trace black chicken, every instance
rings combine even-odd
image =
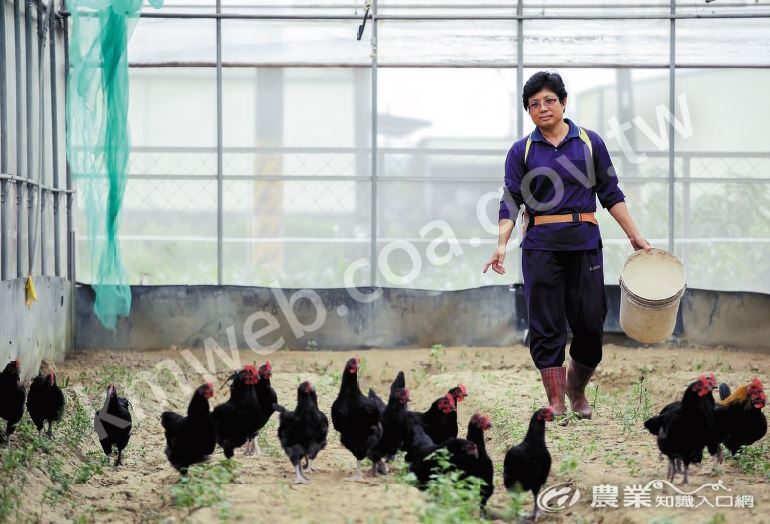
[[[132,419],[129,409],[131,404],[126,398],[118,396],[115,385],[110,385],[107,390],[106,398],[101,409],[94,414],[94,427],[104,452],[108,457],[112,455],[113,448],[117,447],[118,453],[114,467],[122,465],[122,453],[129,441],[132,428]]]
[[[457,386],[448,390],[454,401],[455,409],[446,415],[446,434],[442,435],[436,435],[438,441],[457,437],[458,433],[458,416],[457,412],[459,408],[459,404],[468,396],[467,388],[462,384],[458,384]]]
[[[645,427],[652,433],[657,435],[657,441],[660,451],[669,458],[669,465],[667,479],[672,482],[678,470],[676,461],[680,460],[683,464],[683,484],[687,484],[689,464],[702,460],[702,453],[708,442],[709,435],[713,428],[714,412],[714,400],[711,392],[716,382],[712,374],[709,378],[704,375],[688,386],[679,405],[668,405],[660,414],[645,421]]]
[[[732,454],[737,453],[741,446],[749,445],[761,439],[767,433],[767,421],[765,415],[761,411],[768,402],[761,381],[755,377],[748,385],[739,386],[733,394],[727,384],[721,384],[719,389],[721,401],[715,408],[714,417],[714,425],[710,434],[708,449],[719,463],[722,457],[720,442],[724,444]]]
[[[50,437],[52,433],[52,423],[57,422],[61,419],[65,405],[65,398],[61,389],[57,384],[55,374],[53,371],[44,376],[41,372],[33,379],[29,391],[27,401],[27,409],[34,424],[39,432],[43,429],[44,423],[48,423],[47,435]]]
[[[410,451],[408,455],[409,470],[417,477],[417,485],[419,489],[426,489],[427,485],[433,474],[439,472],[439,462],[434,452],[445,449],[452,467],[467,474],[479,465],[479,451],[475,443],[469,440],[456,438],[450,439],[440,444],[435,444],[427,434],[417,418],[409,418],[408,423],[408,447]]]
[[[339,432],[342,445],[354,455],[357,461],[355,475],[349,480],[362,481],[361,468],[361,462],[364,458],[371,457],[373,451],[381,439],[383,431],[381,421],[381,415],[376,402],[361,393],[358,382],[358,376],[359,362],[358,358],[351,358],[346,364],[343,374],[339,393],[332,406],[332,420],[334,428]]]
[[[397,452],[403,445],[407,432],[407,427],[409,392],[405,385],[404,371],[400,371],[391,386],[389,399],[387,405],[382,405],[380,409],[382,417],[383,434],[378,444],[370,457],[375,465],[373,469],[376,475],[379,467],[383,473],[387,474],[387,467],[382,460],[384,459],[388,462],[392,462]],[[370,397],[375,393],[370,389]]]
[[[234,449],[241,447],[249,441],[249,436],[256,434],[260,411],[260,405],[257,397],[256,386],[259,381],[259,375],[256,367],[248,363],[243,369],[231,375],[228,380],[232,381],[230,388],[230,397],[226,402],[215,407],[212,416],[215,425],[217,443],[222,447],[227,458],[232,458],[234,454]]]
[[[328,419],[318,408],[316,392],[311,383],[306,381],[299,385],[297,391],[297,404],[294,411],[289,411],[276,404],[275,408],[279,413],[279,421],[278,436],[284,451],[290,460],[295,470],[295,484],[305,484],[310,482],[305,473],[312,470],[312,462],[321,450],[326,447],[328,430]],[[304,472],[301,464],[303,457],[305,459]]]
[[[165,431],[165,436],[167,444],[165,451],[167,457],[172,466],[184,476],[187,472],[189,466],[206,461],[216,448],[216,440],[215,429],[210,410],[209,400],[214,394],[214,388],[210,382],[197,388],[188,406],[186,417],[177,413],[168,411],[161,414],[161,423]]]
[[[260,380],[256,386],[257,397],[259,404],[259,413],[257,421],[257,428],[255,433],[249,437],[249,442],[247,442],[248,454],[261,454],[256,440],[258,433],[267,423],[274,412],[275,412],[274,405],[278,403],[277,394],[271,385],[272,367],[268,360],[258,370]]]
[[[546,481],[551,467],[551,457],[545,442],[545,422],[553,421],[554,415],[551,406],[536,410],[531,417],[527,433],[523,441],[507,451],[504,461],[503,481],[507,490],[514,490],[531,491],[535,502],[533,516],[536,520],[539,512],[537,504],[538,493]]]
[[[471,475],[475,476],[485,482],[481,489],[481,507],[484,508],[488,500],[494,492],[494,470],[492,462],[486,450],[484,434],[491,426],[490,417],[478,413],[473,415],[469,423],[466,440],[473,442],[476,446],[478,450],[478,462],[467,472]]]
[[[427,411],[423,413],[415,412],[409,412],[409,418],[423,426],[426,433],[434,443],[441,443],[451,438],[456,438],[457,434],[456,411],[456,405],[453,397],[451,393],[447,394],[435,400]]]
[[[0,417],[6,421],[6,445],[10,447],[10,438],[23,415],[26,395],[26,390],[24,386],[20,381],[20,367],[19,360],[15,359],[7,364],[0,376],[0,406]]]

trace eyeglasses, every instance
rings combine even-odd
[[[543,104],[547,108],[552,107],[559,99],[550,97],[544,99]],[[532,111],[538,110],[541,106],[541,104],[538,100],[529,104],[528,107],[529,110]]]

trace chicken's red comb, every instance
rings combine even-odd
[[[475,413],[472,418],[472,421],[477,424],[485,431],[491,426],[491,420],[489,416],[479,413]]]
[[[453,405],[454,407],[455,403],[453,396],[452,397],[451,393],[447,393],[444,398],[446,398],[449,402],[452,407]]]
[[[459,388],[463,395],[467,396],[467,389],[465,385],[463,384],[458,384],[457,388],[458,387]]]
[[[246,364],[243,369],[248,372],[251,373],[255,374],[258,372],[257,371],[256,367],[252,364]]]
[[[14,362],[15,365],[17,369],[20,369],[20,361],[17,357]]]
[[[260,367],[268,371],[272,371],[272,366],[270,362],[271,361],[267,361]]]
[[[751,382],[751,386],[752,386],[757,389],[763,390],[763,386],[762,383],[758,377],[754,377]]]

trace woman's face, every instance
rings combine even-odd
[[[559,122],[563,119],[563,115],[566,104],[566,97],[563,104],[559,101],[558,96],[550,90],[544,89],[529,97],[528,106],[528,112],[535,126],[548,128]]]

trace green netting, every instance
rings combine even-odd
[[[67,95],[67,153],[71,171],[77,182],[78,193],[85,205],[92,282],[96,295],[94,312],[104,326],[115,329],[118,316],[128,316],[131,304],[128,275],[122,264],[118,239],[121,209],[126,183],[130,146],[128,122],[128,76],[127,45],[144,0],[67,0],[67,7],[72,14]],[[149,0],[153,7],[160,8],[164,0]]]

